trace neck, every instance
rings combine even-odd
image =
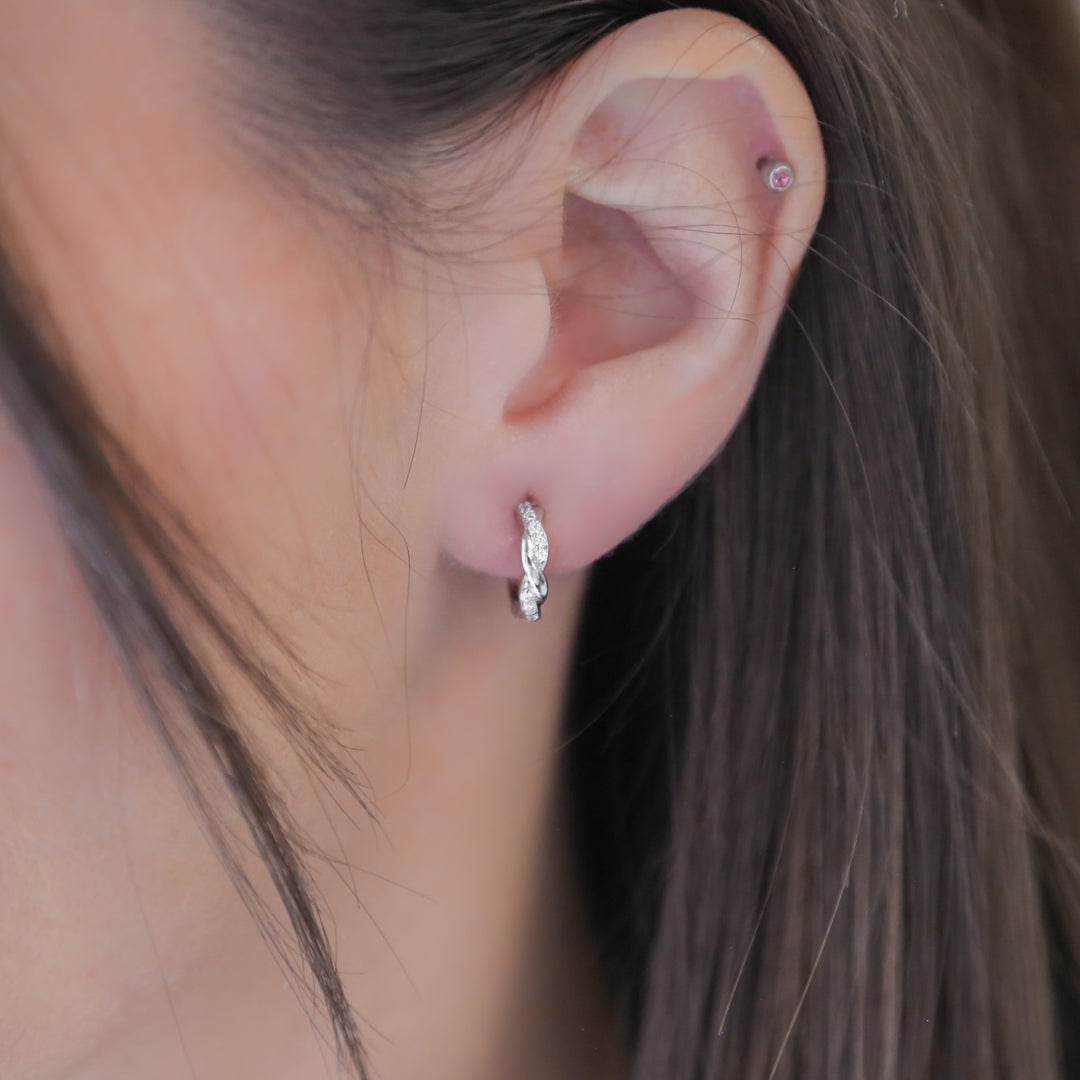
[[[538,624],[515,622],[493,591],[504,585],[471,581],[458,585],[438,639],[419,643],[412,665],[422,676],[374,721],[370,708],[353,736],[380,817],[373,828],[356,807],[313,798],[300,819],[336,864],[315,860],[312,867],[326,898],[332,940],[365,1040],[374,1076],[382,1080],[611,1080],[623,1074],[608,1002],[587,931],[557,767],[562,695],[584,576],[561,579]],[[324,1029],[321,1041],[238,900],[186,961],[187,974],[147,991],[148,1010],[82,1076],[190,1077],[192,1064],[205,1078],[256,1074],[266,1080],[319,1080],[335,1073]]]

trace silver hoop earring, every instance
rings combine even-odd
[[[767,160],[760,164],[760,173],[763,182],[768,189],[775,192],[785,192],[793,185],[795,177],[794,168],[788,163],[783,161]]]
[[[531,500],[525,500],[516,507],[517,516],[523,530],[521,545],[521,559],[523,575],[520,585],[516,587],[511,582],[511,596],[515,606],[515,613],[529,621],[537,621],[540,617],[540,607],[548,596],[548,583],[544,573],[549,553],[548,537],[540,519],[540,510]]]

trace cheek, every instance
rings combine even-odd
[[[179,49],[141,50],[92,71],[78,68],[86,50],[65,16],[92,20],[98,44],[122,39],[94,5],[72,4],[61,21],[47,19],[50,38],[33,86],[51,87],[59,40],[68,43],[71,92],[55,100],[31,95],[8,115],[0,92],[3,224],[17,223],[21,268],[46,297],[80,379],[122,443],[289,638],[306,607],[319,607],[297,649],[317,643],[327,683],[340,688],[341,715],[356,716],[376,697],[367,684],[382,678],[395,693],[398,665],[382,658],[403,635],[388,631],[383,616],[405,592],[409,567],[395,535],[414,439],[414,382],[406,371],[426,342],[420,326],[401,363],[368,366],[380,345],[370,309],[369,272],[382,250],[330,237],[242,170],[190,103],[198,96],[157,77],[128,85],[124,72],[168,66]],[[31,463],[11,430],[0,429],[0,981],[0,1044],[54,1049],[59,1066],[28,1062],[24,1075],[68,1075],[73,1056],[160,997],[163,986],[239,939],[261,943],[185,800],[102,635]],[[360,497],[375,503],[394,529],[370,512],[381,532],[362,549],[357,519]],[[20,167],[9,170],[3,152],[12,138]]]
[[[81,244],[54,248],[43,233],[36,234],[35,267],[82,382],[122,444],[215,554],[242,579],[291,581],[300,570],[289,558],[311,547],[303,533],[318,526],[326,507],[353,508],[350,435],[366,424],[367,393],[360,377],[366,318],[362,280],[346,286],[310,237],[300,237],[283,224],[281,207],[262,203],[244,192],[207,217],[178,196],[170,212],[147,231],[156,241],[148,244],[135,229],[83,230]],[[206,189],[196,186],[189,197],[197,201]]]
[[[282,208],[251,198],[246,191],[227,194],[194,183],[176,192],[160,212],[114,221],[110,230],[99,226],[103,216],[91,207],[67,226],[63,244],[52,244],[44,229],[35,233],[35,268],[84,384],[109,425],[170,498],[196,507],[200,519],[208,508],[231,506],[237,497],[252,501],[291,470],[286,449],[304,445],[305,435],[318,428],[328,449],[337,431],[328,425],[326,389],[344,331],[330,270],[313,249],[281,224]]]

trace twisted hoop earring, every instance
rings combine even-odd
[[[511,582],[511,595],[515,605],[515,613],[529,621],[537,621],[540,617],[540,607],[548,596],[548,583],[544,573],[549,553],[548,538],[540,519],[540,512],[534,503],[525,499],[516,508],[517,517],[523,529],[521,544],[522,581],[516,590]]]

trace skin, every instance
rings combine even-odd
[[[275,185],[231,131],[209,62],[222,48],[177,0],[0,0],[0,192],[5,234],[25,275],[46,295],[65,348],[108,423],[306,663],[294,689],[343,732],[379,820],[314,781],[255,703],[244,718],[301,828],[333,859],[312,862],[376,1074],[389,1080],[616,1077],[625,1067],[584,919],[557,770],[561,696],[588,565],[648,518],[720,448],[750,396],[788,287],[820,212],[825,168],[811,106],[786,62],[732,19],[686,10],[644,20],[584,56],[535,126],[514,125],[462,167],[479,178],[517,161],[482,209],[427,256],[378,241]],[[209,847],[95,620],[34,469],[10,427],[0,425],[0,1071],[9,1080],[258,1076],[302,1080],[334,1075],[330,1054]],[[519,573],[512,506],[527,491],[540,499],[552,537],[551,596],[535,626],[509,617],[505,580]],[[762,190],[755,160],[767,150],[795,162],[800,184],[780,198]],[[420,178],[436,201],[439,176]]]

